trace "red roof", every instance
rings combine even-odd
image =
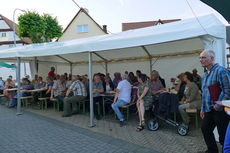
[[[141,28],[153,26],[157,25],[159,23],[163,24],[177,21],[180,21],[181,19],[163,20],[158,19],[160,20],[156,21],[150,21],[140,22],[136,22],[122,23],[122,31],[126,31],[128,30]]]
[[[0,14],[0,16],[6,23],[10,28],[11,29],[3,30],[5,29],[0,29],[0,31],[13,31],[13,21],[12,21],[4,16]],[[21,41],[18,41],[26,44],[31,44],[32,43],[31,39],[27,38],[21,38]],[[18,30],[16,22],[15,24],[16,28],[15,31],[16,29],[16,33],[18,36]]]

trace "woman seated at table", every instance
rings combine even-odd
[[[33,86],[27,78],[23,78],[22,81],[22,89],[20,93],[20,97],[24,97],[32,95],[31,94],[31,93],[25,91],[30,90],[34,89],[33,88]],[[17,94],[16,92],[13,96],[13,98],[10,106],[8,107],[11,108],[12,108],[16,106],[17,102]]]
[[[109,91],[114,91],[114,86],[112,82],[109,77],[106,76],[105,78],[105,82],[103,83],[104,91],[107,93],[111,92]]]
[[[10,92],[6,91],[6,89],[10,89],[15,88],[15,83],[9,78],[8,78],[5,83],[4,90],[4,95],[9,97],[10,100],[12,100],[12,95],[13,97],[12,92],[8,93]]]
[[[51,91],[54,83],[53,78],[52,76],[49,76],[46,78],[47,82],[45,89],[46,89],[45,97],[50,97],[51,95]]]
[[[160,93],[162,93],[164,90],[164,88],[160,80],[159,79],[159,75],[158,71],[154,70],[153,70],[151,74],[150,85],[153,97],[154,97],[154,100],[157,100]]]
[[[187,126],[189,122],[189,120],[188,116],[185,110],[188,108],[200,108],[201,106],[201,95],[200,95],[198,86],[193,82],[193,75],[189,72],[185,72],[184,75],[184,80],[186,83],[185,91],[184,92],[184,96],[180,102],[179,103],[179,111],[183,120],[183,121]]]
[[[129,72],[128,76],[128,80],[132,86],[133,85],[134,85],[138,83],[137,78],[134,74],[133,72]]]
[[[137,103],[136,105],[138,109],[139,119],[139,124],[137,128],[137,131],[140,131],[144,129],[145,122],[144,118],[145,110],[149,110],[151,108],[152,104],[152,94],[150,88],[149,82],[147,80],[147,76],[144,74],[139,74],[138,78],[137,78],[139,83],[137,95],[138,97]]]
[[[53,100],[55,98],[57,98],[59,103],[60,109],[60,110],[64,110],[63,109],[64,96],[66,89],[65,76],[63,75],[61,75],[59,80],[55,80],[51,91],[51,95],[50,99]]]

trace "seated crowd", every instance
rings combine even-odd
[[[136,77],[133,72],[129,72],[125,71],[124,75],[118,72],[114,73],[114,79],[112,80],[109,73],[105,75],[101,73],[94,74],[93,79],[93,94],[94,114],[97,120],[102,119],[103,101],[101,94],[106,93],[111,93],[115,90],[115,95],[112,103],[110,107],[116,114],[120,122],[120,126],[125,126],[124,117],[119,108],[132,102],[136,102],[139,119],[139,123],[137,127],[137,131],[143,130],[145,125],[145,111],[153,108],[154,102],[158,100],[160,95],[167,92],[164,79],[160,77],[158,71],[153,70],[150,77],[144,74],[140,70],[136,70]],[[52,101],[56,98],[58,100],[60,109],[64,111],[63,117],[68,117],[79,112],[77,105],[80,102],[89,98],[89,80],[87,75],[82,76],[69,74],[57,75],[55,73],[55,69],[53,66],[46,79],[46,83],[41,76],[35,75],[34,80],[30,81],[29,75],[22,79],[22,83],[21,98],[33,94],[36,104],[38,100],[39,94],[38,92],[27,92],[33,89],[38,90],[43,93],[42,96],[47,97]],[[179,107],[179,112],[185,125],[188,125],[189,121],[185,109],[190,108],[196,108],[200,109],[201,103],[201,97],[200,93],[201,77],[197,74],[197,70],[194,68],[193,73],[187,72],[178,75],[178,79],[174,83],[174,88],[177,92]],[[4,89],[16,88],[15,84],[11,76],[4,82],[0,76],[0,93],[3,94]],[[12,108],[16,106],[17,102],[17,92],[10,97],[11,103],[9,107]],[[133,98],[133,90],[134,86],[138,90],[135,94],[136,98]],[[6,96],[9,93],[5,92]]]

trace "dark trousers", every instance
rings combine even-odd
[[[94,113],[96,117],[102,115],[102,113],[101,113],[103,109],[103,101],[101,96],[97,96],[99,97],[93,97],[94,112]],[[95,104],[98,102],[100,110],[98,112],[98,105]]]
[[[217,111],[213,110],[210,112],[206,112],[203,120],[201,125],[201,129],[203,134],[204,139],[208,148],[208,153],[218,153],[218,148],[215,139],[213,131],[216,126],[219,134],[219,141],[222,146],[223,146],[225,138],[225,135],[227,128],[229,120],[229,118],[227,114],[223,111]]]

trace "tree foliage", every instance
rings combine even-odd
[[[20,15],[18,19],[19,23],[18,28],[20,37],[29,37],[32,41],[34,43],[50,42],[52,39],[59,38],[62,34],[62,28],[58,23],[57,19],[48,14],[39,15],[37,12],[32,12],[28,11],[24,14]]]

